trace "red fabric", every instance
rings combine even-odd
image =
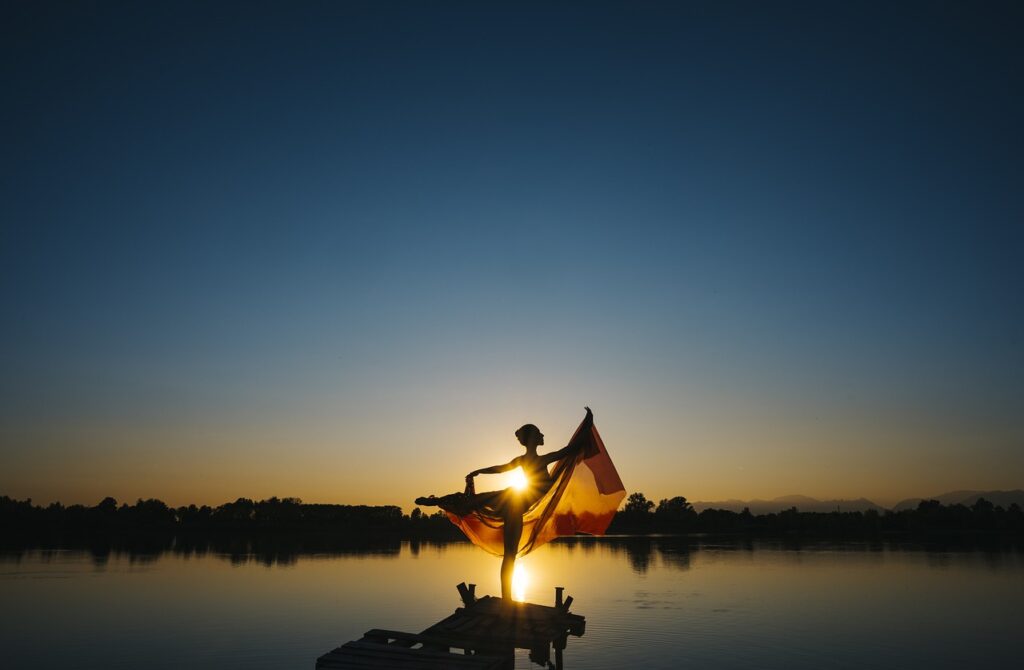
[[[517,555],[522,556],[556,537],[581,533],[603,536],[625,494],[625,488],[592,421],[588,418],[583,421],[574,434],[569,444],[576,447],[568,457],[549,465],[555,483],[525,511],[522,537]],[[443,506],[452,522],[458,526],[470,540],[490,553],[502,557],[504,549],[502,516],[492,507],[486,506],[470,511]],[[495,495],[501,496],[530,495],[509,489]]]

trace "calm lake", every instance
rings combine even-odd
[[[1019,667],[1024,619],[1024,553],[1014,548],[989,551],[858,543],[834,544],[726,541],[671,538],[584,538],[552,542],[524,559],[521,587],[527,600],[551,605],[556,584],[575,598],[572,610],[588,618],[584,637],[568,639],[565,668],[924,668]],[[478,593],[497,593],[498,560],[467,543],[423,544],[405,542],[376,550],[327,555],[168,552],[148,556],[65,551],[0,553],[0,665],[4,668],[215,668],[312,670],[316,657],[374,627],[418,632],[459,607],[455,583],[476,581]],[[516,668],[538,668],[519,650]]]

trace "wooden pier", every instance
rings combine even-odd
[[[349,670],[379,668],[393,668],[397,670],[502,670],[513,667],[515,648],[530,650],[530,659],[540,665],[561,670],[567,635],[582,636],[585,629],[584,616],[568,613],[573,597],[563,598],[563,588],[557,586],[554,606],[505,601],[491,596],[475,597],[475,585],[460,583],[457,587],[463,603],[454,613],[417,634],[381,629],[370,629],[360,639],[349,642],[317,659],[316,670]],[[554,663],[550,662],[552,646],[554,650]]]

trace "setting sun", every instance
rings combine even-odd
[[[523,490],[527,488],[529,484],[528,478],[526,477],[525,473],[521,467],[518,467],[511,472],[511,486],[519,490]]]

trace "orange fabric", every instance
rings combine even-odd
[[[585,418],[568,444],[577,447],[572,454],[549,466],[554,482],[546,492],[522,492],[511,489],[494,493],[487,504],[471,511],[446,509],[450,520],[460,528],[470,540],[490,553],[501,557],[504,553],[503,530],[504,523],[499,508],[504,505],[529,505],[523,515],[523,531],[517,555],[522,556],[558,536],[580,533],[603,535],[626,493],[623,484],[592,421]],[[530,497],[540,497],[530,504]]]

